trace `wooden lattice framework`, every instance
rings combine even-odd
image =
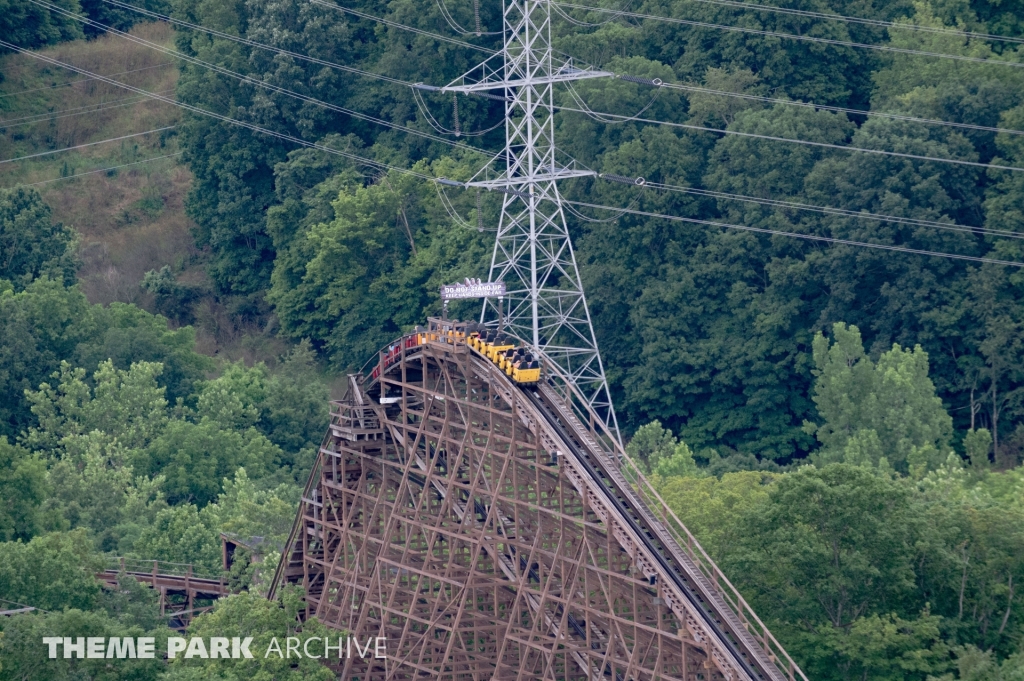
[[[523,391],[476,351],[443,334],[419,346],[402,340],[382,354],[376,380],[351,375],[348,398],[333,405],[332,423],[309,481],[272,589],[294,582],[305,587],[307,614],[358,638],[386,636],[387,659],[335,659],[342,679],[678,679],[682,680],[806,678],[773,638],[720,573],[697,564],[692,536],[683,547],[650,509],[590,429],[567,408],[568,401],[548,383]]]

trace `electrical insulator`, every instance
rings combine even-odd
[[[478,189],[476,195],[477,223],[477,229],[479,233],[484,231],[483,225],[482,206],[482,193],[480,189]]]
[[[626,81],[655,87],[659,87],[663,85],[663,81],[657,78],[651,79],[627,75],[619,75],[618,78]]]
[[[461,132],[457,99],[457,95],[453,95],[453,112],[455,135],[457,137],[461,136]]]

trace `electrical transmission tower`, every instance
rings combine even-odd
[[[503,192],[502,209],[488,279],[507,283],[508,307],[491,299],[484,303],[483,321],[499,319],[507,330],[530,342],[539,354],[554,364],[619,439],[617,422],[557,185],[559,180],[597,175],[556,151],[553,94],[554,84],[614,74],[575,66],[571,60],[555,57],[551,39],[551,9],[549,0],[506,0],[503,13],[505,43],[501,51],[441,90],[456,93],[472,93],[505,100],[506,148],[491,162],[502,167],[496,178],[471,180],[466,186]]]

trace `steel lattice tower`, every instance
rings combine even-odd
[[[551,42],[551,12],[549,0],[507,0],[503,6],[504,46],[501,51],[441,90],[456,93],[499,93],[505,101],[506,148],[491,163],[503,168],[496,178],[471,181],[466,186],[503,191],[502,209],[490,268],[489,281],[504,281],[508,287],[508,309],[504,311],[494,299],[485,302],[482,319],[496,321],[500,314],[505,328],[531,344],[544,357],[558,366],[619,438],[616,419],[557,185],[559,180],[596,175],[558,153],[555,142],[553,93],[554,84],[614,74],[575,66],[571,59],[556,58]]]

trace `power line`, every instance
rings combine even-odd
[[[52,120],[88,114],[131,105],[145,100],[145,97],[126,97],[107,102],[78,107],[61,111],[50,112],[14,119],[0,121],[0,127],[13,127]],[[173,92],[173,90],[160,91],[160,95]],[[113,102],[126,102],[116,104]]]
[[[75,72],[85,76],[87,80],[99,80],[160,101],[171,104],[192,112],[210,117],[276,138],[343,157],[370,166],[410,175],[426,181],[437,181],[433,177],[414,171],[384,163],[291,136],[212,112],[134,87],[36,53],[0,39],[0,46]],[[958,259],[985,263],[1024,267],[1024,263],[1020,263],[901,247],[785,232],[676,216],[671,216],[630,209],[615,208],[580,202],[565,201],[570,204],[585,207],[618,211],[624,214],[635,214],[650,217],[744,230],[753,232],[766,233],[838,244],[872,248],[884,250]]]
[[[0,98],[5,97],[16,96],[27,93],[63,87],[68,87],[81,82],[87,82],[95,78],[83,78],[66,83],[24,90],[12,93],[6,93],[0,94]],[[172,61],[161,64],[110,74],[110,77],[124,75],[171,65]]]
[[[969,62],[1024,68],[1024,63],[934,52],[884,45],[871,44],[749,28],[737,26],[682,19],[602,8],[565,2],[558,2],[554,4],[574,9],[614,14],[637,19],[647,19],[682,25],[720,30],[815,43],[864,49]],[[314,3],[320,0],[309,0]]]
[[[99,75],[18,46],[0,39],[0,46],[27,55],[55,66],[61,67],[75,72],[149,97],[156,100],[165,102],[197,114],[206,116],[256,132],[297,144],[304,147],[316,149],[376,168],[391,170],[429,181],[435,181],[433,177],[411,170],[366,158],[317,143],[311,142],[286,134],[264,128],[248,122],[238,120],[160,95]]]
[[[445,134],[454,134],[434,121],[416,88],[415,83],[316,58],[300,53],[275,47],[229,34],[147,10],[115,0],[101,0],[107,3],[122,8],[132,10],[149,17],[185,27],[193,30],[205,32],[212,35],[249,46],[273,52],[320,65],[411,88],[418,105],[431,127]],[[499,123],[491,128],[475,133],[461,133],[468,136],[476,136],[491,131],[503,123]]]
[[[776,104],[795,106],[859,115],[975,130],[986,132],[1024,135],[1024,131],[901,115],[831,106],[799,101],[718,90],[696,86],[660,82],[657,86],[686,91],[691,91]],[[140,8],[115,0],[101,0],[111,5],[134,11],[149,17],[213,35],[242,44],[281,54],[320,65],[408,87],[415,87],[414,83],[309,56],[304,54],[263,44],[247,38],[243,38]],[[436,126],[432,126],[440,132],[449,132]],[[401,28],[410,28],[400,24]]]
[[[1024,263],[948,253],[898,246],[855,241],[809,234],[803,234],[700,219],[669,215],[631,209],[626,209],[582,202],[563,200],[567,204],[602,210],[616,211],[640,216],[751,232],[796,238],[813,241],[920,255],[939,257],[989,264],[1017,267],[1024,267]]]
[[[658,87],[737,98],[768,103],[809,108],[869,117],[876,117],[932,125],[946,126],[1001,134],[1024,135],[1024,131],[997,127],[986,126],[933,119],[922,118],[905,115],[863,110],[832,106],[794,100],[767,97],[682,84],[660,83]]]
[[[498,53],[494,50],[479,46],[463,41],[409,26],[352,9],[320,0],[308,0],[312,4],[319,5],[356,16],[365,19],[381,23],[396,28],[408,31],[441,41],[493,55]]]
[[[206,33],[242,44],[288,56],[319,65],[392,83],[410,87],[414,84],[399,79],[320,59],[307,55],[257,42],[247,38],[236,36],[154,12],[115,0],[101,0],[108,4],[133,11],[152,18]]]
[[[0,164],[5,164],[53,154],[65,152],[131,138],[172,129],[176,127],[172,125],[159,128],[143,132],[126,135],[90,143],[82,144],[61,149],[46,151],[24,156],[0,160]],[[0,44],[8,45],[0,40]]]
[[[33,3],[86,24],[117,35],[125,39],[183,60],[240,80],[249,84],[292,97],[308,103],[387,127],[466,150],[478,152],[483,151],[475,147],[403,126],[366,114],[320,100],[225,68],[165,47],[65,10],[44,0],[28,0]]]
[[[21,186],[37,186],[76,178],[97,173],[108,172],[135,165],[146,163],[157,160],[179,156],[185,152],[180,151],[171,154],[163,155],[150,158],[139,161],[94,170],[58,178],[32,183],[25,184]]]
[[[673,89],[758,101],[767,103],[818,109],[849,114],[883,118],[1002,134],[1024,135],[1024,131],[896,114],[847,108],[786,99],[776,98],[719,90],[691,85],[667,83],[660,82],[658,86]],[[201,31],[242,44],[278,53],[332,68],[409,87],[415,87],[413,83],[371,72],[311,57],[307,55],[259,43],[247,38],[243,38],[180,20],[114,0],[101,0],[106,3],[122,8],[132,10],[144,15],[195,30]],[[710,0],[692,0],[700,3]],[[587,22],[576,22],[582,25]],[[403,28],[411,28],[399,24]]]
[[[49,611],[33,606],[5,599],[0,599],[0,602],[6,603],[19,606],[25,608],[31,608],[45,614],[49,614]]]
[[[1009,238],[1024,239],[1024,232],[1017,232],[980,227],[965,226],[923,219],[903,217],[780,200],[763,198],[691,187],[684,187],[645,180],[642,186],[661,190],[719,199],[764,205],[779,208],[804,211],[850,218],[929,228],[980,235],[986,235]],[[616,176],[600,175],[601,179],[614,182],[625,182]]]
[[[619,119],[615,122],[627,122],[632,121],[706,132],[760,139],[860,153],[881,155],[925,161],[960,165],[990,169],[1024,172],[1024,168],[954,159],[947,159],[907,153],[848,146],[788,138],[687,124],[641,118],[634,116],[624,116],[569,107],[559,106],[559,110],[584,114],[604,123],[608,122],[598,117],[605,117]]]
[[[731,7],[747,10],[775,13],[880,27],[953,36],[969,39],[990,40],[1015,43],[1024,43],[1024,38],[973,32],[941,27],[933,27],[916,24],[904,23],[795,9],[729,0],[689,0],[692,2]]]
[[[484,32],[482,31],[471,31],[467,30],[458,23],[447,7],[444,0],[437,0],[438,7],[445,21],[457,32],[464,35],[474,34],[478,36],[489,35],[499,35],[503,33],[499,31]],[[476,20],[479,26],[479,10],[477,7],[476,14]]]

